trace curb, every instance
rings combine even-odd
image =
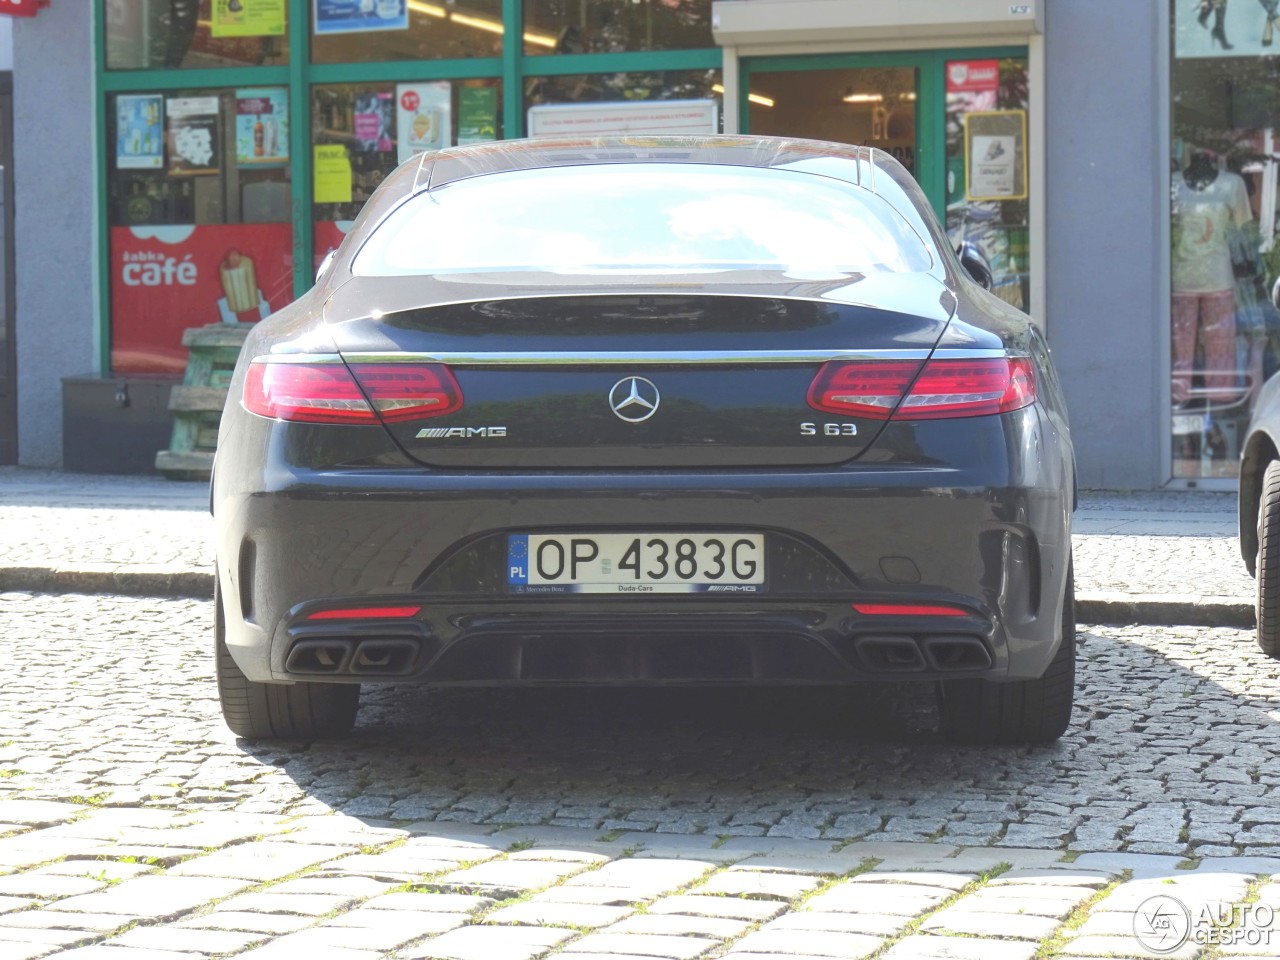
[[[1078,595],[1076,601],[1076,618],[1079,623],[1122,625],[1132,624],[1153,625],[1180,625],[1214,627],[1231,627],[1252,629],[1256,626],[1255,603],[1228,597],[1207,597],[1188,595],[1140,595],[1099,593]]]
[[[213,599],[214,576],[211,571],[190,568],[176,569],[160,566],[122,565],[68,565],[59,567],[0,567],[0,591],[58,594],[107,594],[164,599]],[[1127,625],[1131,624],[1253,628],[1256,622],[1253,602],[1234,598],[1152,594],[1148,595],[1098,593],[1077,595],[1076,602],[1077,622],[1087,624]]]
[[[120,565],[67,565],[58,567],[0,567],[0,592],[11,591],[56,594],[119,595],[168,599],[172,598],[212,600],[214,591],[214,576],[212,572],[198,569],[176,569],[162,566]]]

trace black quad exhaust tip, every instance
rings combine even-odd
[[[290,650],[285,665],[286,671],[299,674],[324,675],[340,674],[348,671],[355,645],[349,640],[326,638],[327,639],[301,640],[296,642]]]
[[[981,639],[975,636],[932,636],[923,638],[921,643],[930,666],[935,670],[946,671],[972,670],[989,668],[993,662],[989,651]]]
[[[918,645],[912,638],[904,636],[863,636],[856,639],[854,647],[868,669],[880,672],[918,672],[926,669],[926,661]]]
[[[354,675],[375,675],[384,676],[409,674],[416,664],[421,645],[418,640],[403,638],[401,639],[372,639],[360,641],[356,648],[350,664],[350,672]]]

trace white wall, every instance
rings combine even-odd
[[[0,17],[0,71],[12,70],[12,19]]]
[[[1169,108],[1160,86],[1160,48],[1167,43],[1168,4],[1151,0],[1057,0],[1047,5],[1047,265],[1049,337],[1067,396],[1082,488],[1154,488],[1169,476],[1161,455],[1161,433],[1169,434],[1168,410],[1159,399],[1169,397],[1169,293],[1161,274],[1169,245],[1161,225],[1169,204],[1167,144],[1160,137],[1160,116]]]
[[[94,159],[97,152],[94,127],[92,50],[89,9],[84,0],[54,3],[34,18],[14,21],[14,135],[16,298],[15,307],[17,362],[19,463],[32,466],[57,466],[61,459],[61,378],[96,372],[95,336]]]

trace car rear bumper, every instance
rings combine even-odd
[[[446,684],[535,683],[821,683],[969,676],[1004,679],[1039,677],[1056,650],[1069,554],[1070,483],[1012,486],[933,467],[863,467],[826,470],[598,475],[462,475],[409,470],[297,471],[268,489],[224,490],[216,495],[218,568],[231,654],[251,681],[418,681]],[[757,595],[509,596],[504,575],[507,532],[722,530],[765,533],[768,546],[769,590]],[[419,605],[420,614],[389,620],[309,621],[315,611],[362,603]],[[964,611],[958,616],[867,616],[856,612],[853,602],[947,603]]]

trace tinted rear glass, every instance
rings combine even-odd
[[[356,258],[352,272],[363,277],[469,272],[544,271],[559,273],[707,273],[746,270],[782,271],[799,279],[824,279],[845,274],[929,272],[935,261],[931,247],[890,205],[867,190],[827,177],[760,168],[681,164],[614,164],[543,169],[482,176],[451,183],[411,199],[377,229]]]

